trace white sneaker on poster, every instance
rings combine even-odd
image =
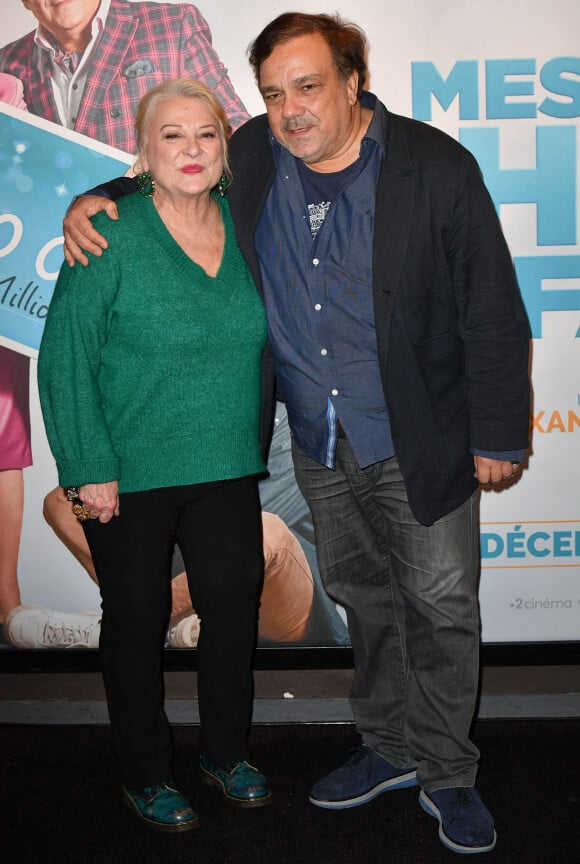
[[[99,644],[101,614],[94,612],[85,612],[67,613],[32,605],[21,605],[13,609],[6,618],[3,627],[5,639],[13,646],[26,649],[63,648],[76,648],[97,649]]]
[[[196,614],[192,614],[170,627],[167,632],[166,643],[166,647],[179,648],[187,648],[196,647],[199,639],[201,621]]]

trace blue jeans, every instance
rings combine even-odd
[[[330,470],[309,457],[292,442],[297,482],[312,512],[320,573],[327,593],[346,609],[355,667],[350,703],[362,741],[401,769],[416,765],[419,784],[428,790],[474,785],[479,751],[468,738],[478,692],[480,624],[477,593],[479,566],[479,531],[476,495],[429,527],[419,524],[412,514],[396,457],[360,470],[347,439],[338,438],[335,470]]]

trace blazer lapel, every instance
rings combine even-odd
[[[54,97],[54,93],[50,79],[50,70],[46,52],[34,45],[30,56],[27,60],[29,67],[29,86],[30,94],[27,99],[29,111],[57,124],[62,125]]]
[[[259,262],[254,245],[254,236],[267,197],[274,178],[275,167],[269,137],[267,120],[265,116],[259,119],[251,137],[242,146],[242,151],[251,154],[239,160],[236,144],[236,135],[246,136],[245,128],[234,136],[230,150],[234,172],[234,181],[228,195],[236,229],[237,241],[249,267],[260,295],[263,300],[263,292]]]

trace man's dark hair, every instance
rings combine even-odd
[[[357,25],[344,21],[339,15],[313,14],[290,12],[280,15],[265,27],[248,49],[248,55],[258,86],[260,82],[260,67],[277,46],[300,36],[319,33],[326,40],[331,52],[335,68],[340,79],[346,81],[354,70],[358,73],[358,97],[364,87],[367,74],[366,51],[366,39],[362,30]]]

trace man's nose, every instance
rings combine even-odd
[[[291,95],[285,95],[282,104],[282,115],[286,118],[291,118],[296,116],[300,116],[303,112],[303,108],[298,98]]]

